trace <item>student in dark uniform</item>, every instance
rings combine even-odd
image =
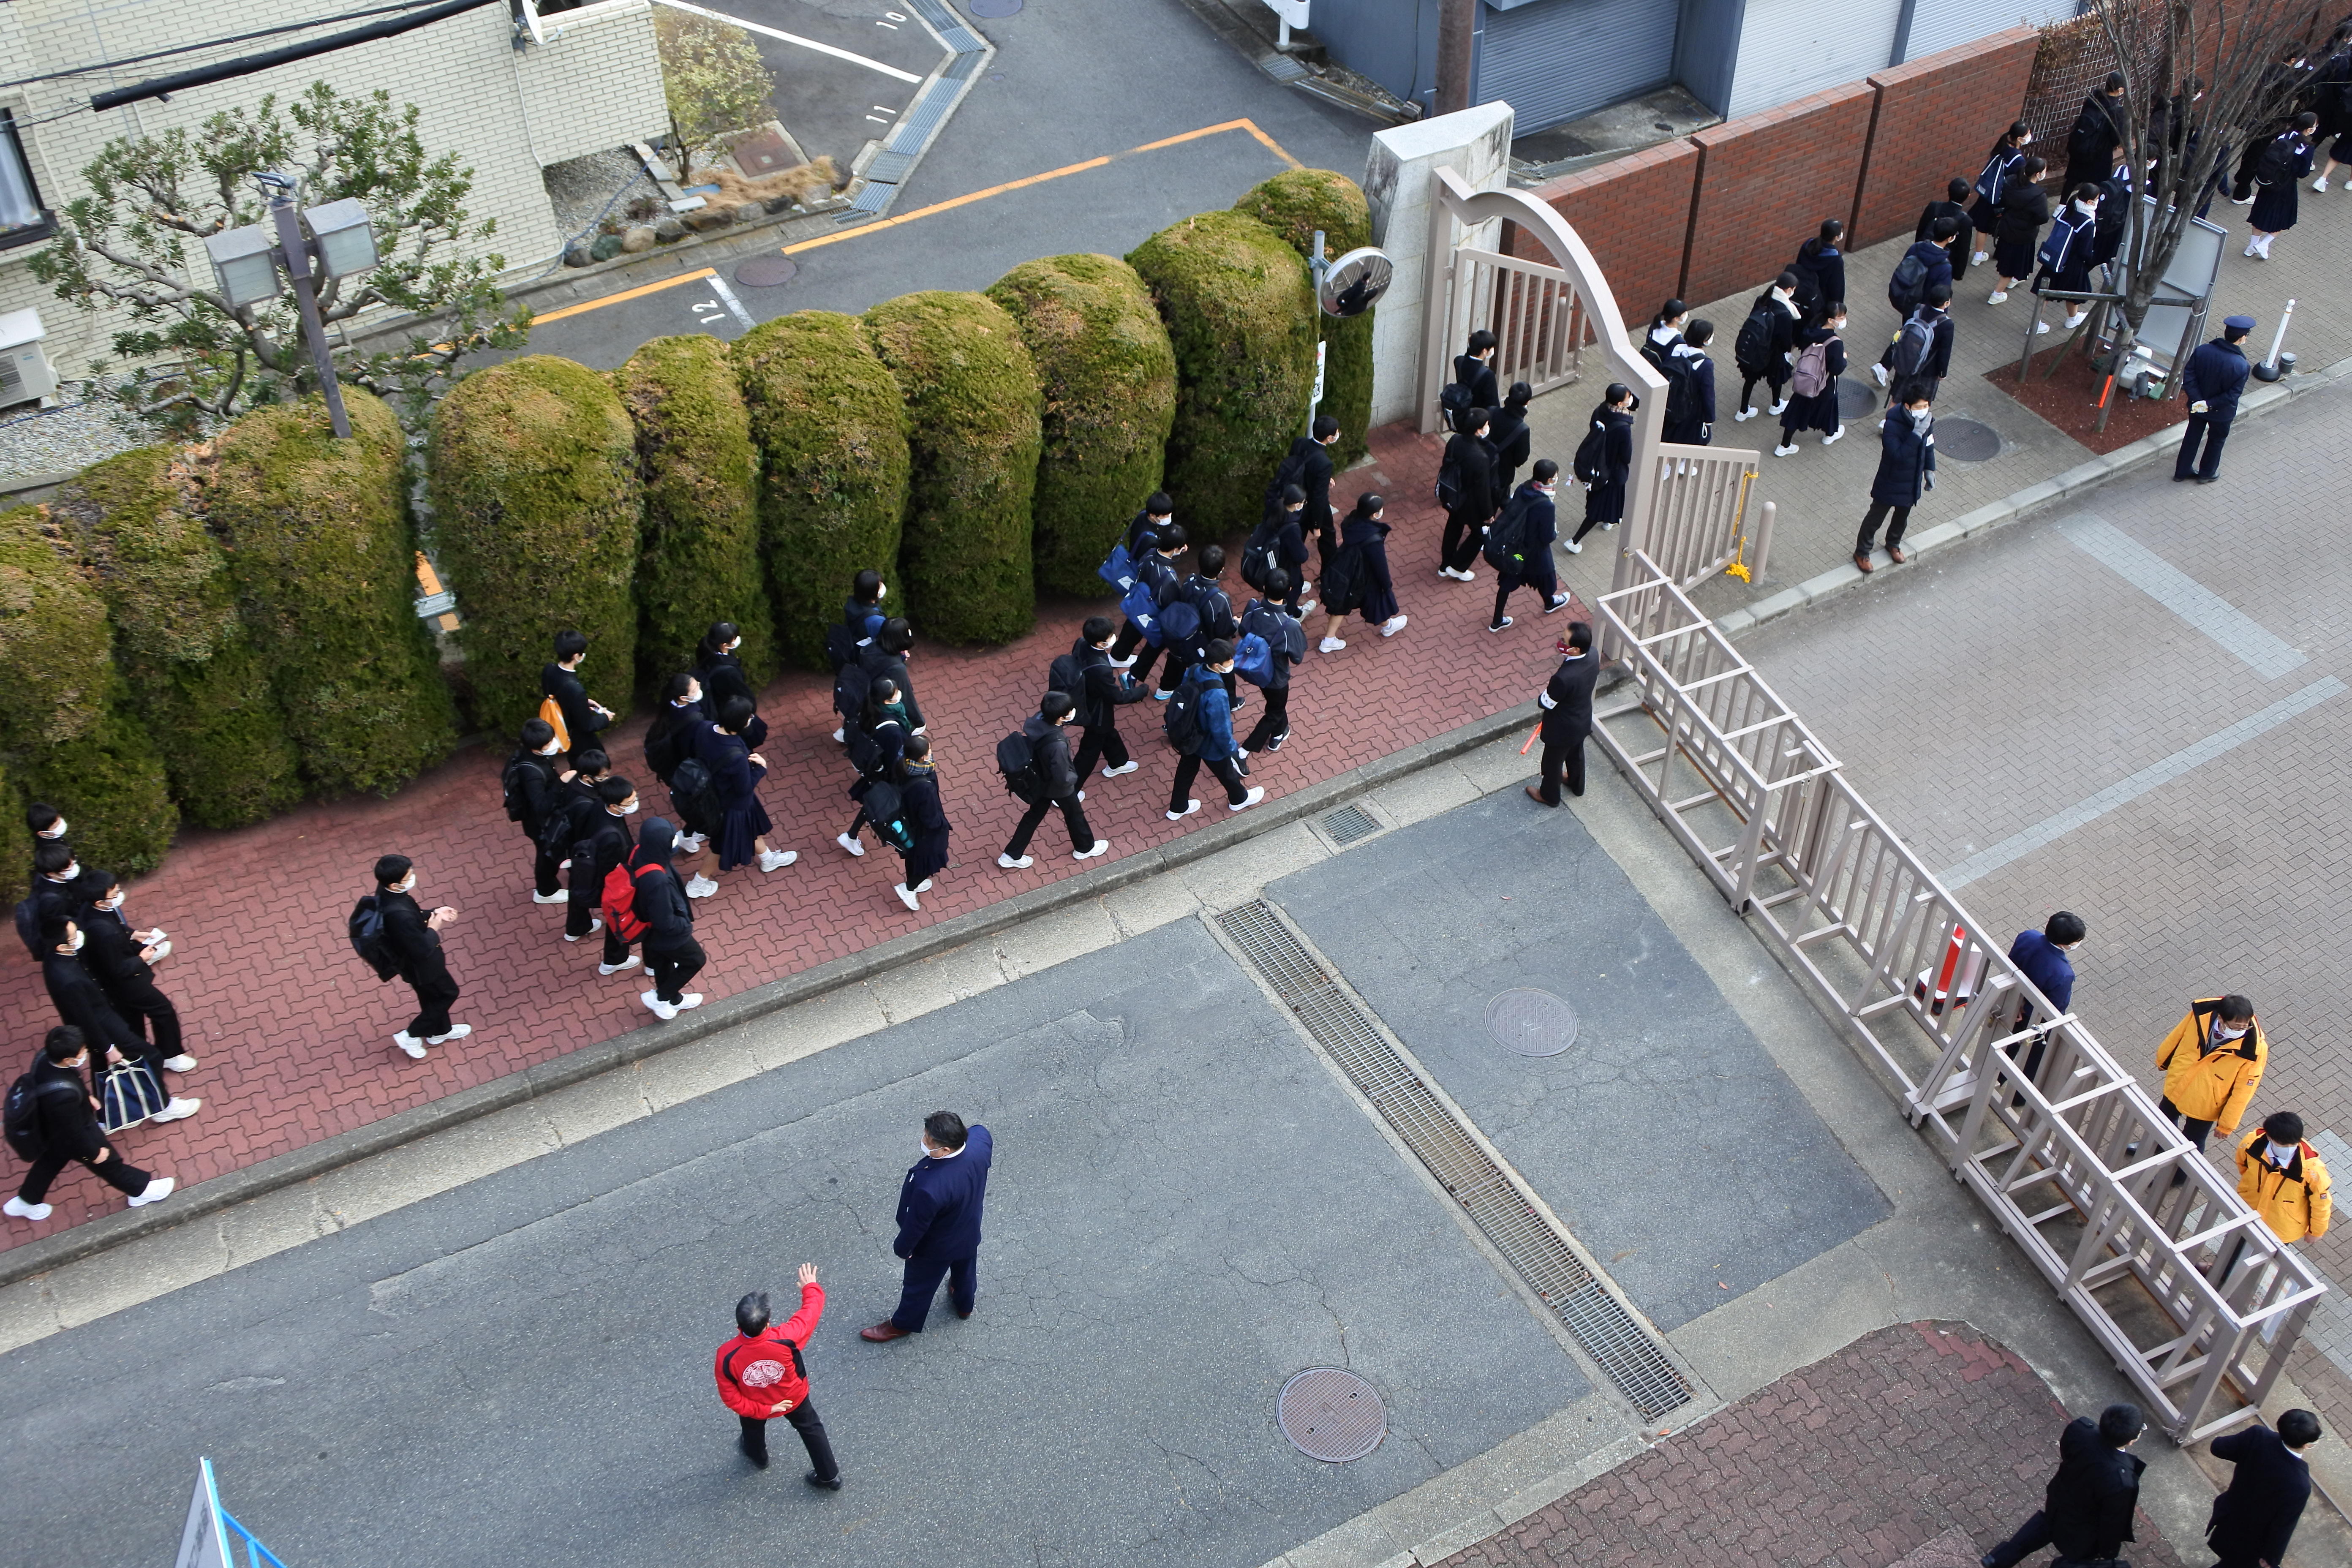
[[[554,660],[542,668],[542,696],[555,700],[565,724],[563,752],[592,744],[592,737],[614,721],[614,713],[591,699],[577,671],[586,655],[589,641],[583,633],[574,629],[559,633],[553,644]]]
[[[2123,142],[2120,128],[2124,114],[2125,79],[2120,71],[2110,71],[2100,87],[2088,95],[2071,129],[2066,142],[2067,163],[2063,183],[2067,190],[2103,179],[2112,166],[2112,153]]]
[[[444,905],[426,914],[412,896],[418,879],[410,858],[394,854],[383,857],[373,866],[378,910],[383,918],[384,941],[397,966],[399,977],[410,984],[418,998],[419,1013],[394,1037],[394,1044],[410,1058],[422,1060],[427,1046],[469,1036],[472,1026],[450,1022],[450,1008],[461,993],[447,967],[439,931],[458,919],[458,910]]]
[[[2029,154],[2020,163],[2001,195],[1999,216],[1992,231],[1996,282],[1986,302],[1994,306],[2004,302],[2011,287],[2033,275],[2039,235],[2051,217],[2049,200],[2036,182],[2044,168],[2041,158]]]
[[[625,862],[635,837],[627,819],[639,812],[641,803],[635,788],[626,779],[606,776],[597,784],[597,808],[573,848],[575,886],[593,889],[590,895],[601,904],[603,889],[613,869]],[[612,921],[606,920],[603,927],[604,937],[599,974],[607,977],[636,966],[640,962]]]
[[[1442,460],[1442,469],[1454,473],[1458,487],[1454,501],[1447,508],[1438,574],[1465,583],[1475,580],[1473,565],[1482,542],[1484,530],[1497,510],[1492,491],[1496,468],[1496,454],[1485,437],[1490,426],[1489,405],[1475,405],[1459,418],[1454,435],[1449,437]]]
[[[1681,340],[1670,353],[1688,367],[1690,404],[1683,418],[1668,420],[1664,439],[1682,445],[1710,446],[1717,410],[1715,368],[1713,359],[1704,352],[1714,337],[1714,324],[1705,318],[1690,319]]]
[[[1542,805],[1559,807],[1563,782],[1570,795],[1581,797],[1585,787],[1584,744],[1591,727],[1593,693],[1601,660],[1591,651],[1592,633],[1589,623],[1571,623],[1564,640],[1557,646],[1563,660],[1538,700],[1543,714],[1540,725],[1542,787],[1526,786],[1525,794]]]
[[[2058,214],[2037,255],[2041,266],[2032,287],[2037,296],[2047,288],[2074,294],[2090,290],[2090,268],[2101,190],[2096,184],[2084,184],[2074,188],[2064,209]],[[2091,306],[2086,300],[2063,300],[2069,313],[2063,324],[2066,331],[2076,331],[2088,317]],[[2048,321],[2037,322],[2037,331],[2050,331]]]
[[[48,1030],[28,1076],[34,1080],[32,1111],[43,1152],[33,1160],[16,1194],[0,1206],[8,1216],[37,1222],[49,1217],[53,1207],[46,1200],[50,1184],[68,1163],[79,1162],[101,1180],[126,1194],[133,1207],[159,1201],[174,1190],[175,1178],[154,1176],[124,1162],[106,1140],[85,1072],[93,1060],[90,1047],[78,1028],[62,1026]]]
[[[42,924],[44,949],[42,964],[45,985],[62,1023],[75,1026],[111,1063],[136,1058],[144,1062],[158,1089],[168,1094],[160,1048],[133,1029],[113,1005],[82,959],[89,937],[70,918],[52,917]],[[149,1120],[169,1122],[193,1114],[203,1101],[172,1095],[166,1107]]]
[[[2177,458],[2173,481],[2215,482],[2221,458],[2251,368],[2241,347],[2257,323],[2252,316],[2235,315],[2225,318],[2223,336],[2201,345],[2192,353],[2182,374],[2181,388],[2190,415]]]
[[[2274,1431],[2257,1421],[2246,1428],[2212,1439],[2208,1451],[2234,1467],[2230,1485],[2215,1500],[2207,1530],[2207,1541],[2219,1560],[2218,1568],[2252,1568],[2283,1563],[2313,1487],[2305,1452],[2322,1435],[2321,1422],[2313,1411],[2297,1408],[2281,1413]]]
[[[1981,264],[1989,258],[1987,247],[1995,242],[2005,197],[2013,182],[2021,176],[2021,167],[2026,155],[2022,150],[2033,141],[2031,129],[2023,121],[2014,121],[1992,149],[1973,187],[1977,200],[1969,214],[1979,247],[1969,258],[1971,264]]]
[[[1507,390],[1501,405],[1491,413],[1487,439],[1496,457],[1493,491],[1496,496],[1507,498],[1514,491],[1517,470],[1527,463],[1531,456],[1532,435],[1528,423],[1528,410],[1534,393],[1528,383],[1517,382]]]
[[[1305,653],[1305,637],[1297,617],[1286,609],[1283,599],[1291,592],[1287,573],[1278,568],[1268,574],[1264,596],[1246,606],[1240,619],[1242,632],[1257,635],[1268,644],[1270,667],[1268,676],[1261,689],[1263,701],[1258,721],[1243,742],[1237,754],[1245,759],[1251,752],[1279,750],[1289,733],[1290,722],[1287,711],[1291,668]]]
[[[1967,204],[1971,190],[1969,181],[1956,177],[1948,182],[1946,199],[1927,203],[1916,229],[1915,241],[1933,238],[1937,219],[1948,216],[1955,220],[1955,237],[1949,247],[1949,265],[1955,289],[1963,279],[1972,260],[1983,254],[1976,249],[1979,239],[1971,213]]]
[[[1379,629],[1384,637],[1393,637],[1409,624],[1395,595],[1385,542],[1392,526],[1384,521],[1385,498],[1370,492],[1361,495],[1341,524],[1342,552],[1355,554],[1360,577],[1354,605],[1334,606],[1326,596],[1327,626],[1318,650],[1328,655],[1349,646],[1339,635],[1349,613],[1353,612],[1368,629]]]
[[[502,774],[502,791],[520,812],[518,821],[533,851],[533,902],[541,904],[564,903],[569,898],[560,880],[561,853],[552,853],[540,841],[550,817],[563,805],[561,787],[572,778],[573,771],[565,764],[562,744],[551,723],[536,718],[525,721],[520,731],[520,747],[508,762]]]
[[[1790,355],[1795,330],[1803,313],[1794,300],[1799,279],[1793,271],[1784,271],[1754,302],[1735,340],[1734,357],[1743,381],[1736,423],[1756,416],[1750,398],[1759,381],[1766,382],[1773,399],[1769,412],[1776,416],[1783,411],[1785,400],[1782,391],[1790,376]]]
[[[1559,588],[1552,547],[1557,539],[1556,495],[1559,470],[1557,461],[1548,458],[1537,461],[1529,480],[1507,501],[1498,527],[1508,521],[1514,530],[1523,564],[1517,572],[1501,571],[1488,630],[1499,632],[1515,623],[1506,610],[1511,594],[1523,584],[1536,588],[1544,615],[1555,614],[1570,604],[1570,596]]]
[[[641,1004],[665,1022],[702,1004],[704,996],[683,989],[707,963],[707,954],[695,937],[692,908],[670,860],[677,832],[664,817],[651,817],[640,830],[633,876],[632,909],[646,927],[641,942],[653,988],[640,994]]]
[[[1819,321],[1832,306],[1844,303],[1846,289],[1843,253],[1840,247],[1845,231],[1843,223],[1832,217],[1822,222],[1817,234],[1803,242],[1788,270],[1798,280],[1794,298],[1807,321]]]
[[[1337,548],[1328,491],[1334,469],[1329,449],[1342,435],[1339,420],[1330,415],[1318,415],[1312,423],[1310,435],[1295,437],[1279,470],[1289,476],[1288,482],[1298,485],[1306,500],[1299,521],[1303,537],[1311,534],[1318,542],[1321,559],[1328,560]],[[1294,574],[1294,582],[1303,587],[1304,578]]]
[[[756,861],[761,873],[772,872],[795,863],[798,852],[772,848],[766,837],[773,826],[758,795],[758,785],[768,772],[765,757],[750,750],[744,732],[756,717],[747,698],[735,697],[721,709],[716,723],[700,734],[698,756],[710,773],[719,818],[715,833],[719,873]]]
[[[1790,397],[1781,417],[1782,437],[1774,449],[1775,456],[1793,456],[1799,448],[1798,436],[1804,431],[1820,431],[1824,447],[1843,436],[1839,399],[1839,378],[1849,365],[1842,335],[1847,321],[1843,305],[1834,307],[1822,324],[1800,327],[1795,341]]]
[[[906,856],[902,879],[894,891],[911,910],[920,909],[916,896],[931,889],[933,876],[947,867],[951,826],[944,814],[929,736],[914,735],[907,741],[901,765],[899,785],[902,805],[915,843]]]
[[[1080,788],[1084,788],[1098,762],[1107,764],[1102,774],[1107,780],[1139,770],[1139,764],[1131,758],[1117,725],[1118,709],[1149,698],[1151,689],[1127,677],[1112,661],[1113,635],[1108,618],[1097,616],[1087,618],[1071,652],[1081,672],[1082,688],[1077,697],[1077,719],[1083,733],[1074,764]]]
[[[1152,551],[1145,542],[1147,536],[1156,541],[1173,525],[1173,501],[1165,492],[1155,492],[1130,521],[1123,538],[1131,563],[1139,569]],[[1135,665],[1138,647],[1146,642],[1144,631],[1130,620],[1123,625],[1111,651],[1113,663],[1124,670]]]
[[[1603,400],[1590,417],[1584,441],[1591,444],[1598,436],[1593,460],[1588,468],[1580,460],[1577,476],[1586,486],[1584,517],[1575,535],[1564,546],[1571,553],[1581,553],[1583,538],[1596,528],[1613,529],[1623,516],[1626,486],[1633,460],[1633,412],[1638,401],[1630,387],[1612,382],[1605,390]]]
[[[1871,556],[1880,525],[1893,511],[1885,544],[1890,560],[1898,565],[1908,560],[1900,544],[1911,510],[1932,483],[1935,466],[1932,406],[1927,387],[1916,382],[1905,384],[1898,392],[1902,405],[1886,409],[1882,423],[1882,453],[1872,488],[1872,500],[1859,531],[1853,558],[1856,567],[1866,574],[1873,570]]]
[[[2294,226],[2298,218],[2299,180],[2310,174],[2314,158],[2312,134],[2317,123],[2315,114],[2306,110],[2295,116],[2286,129],[2269,140],[2256,157],[2252,172],[2255,195],[2249,218],[2251,234],[2244,256],[2269,260],[2273,240],[2280,234]]]
[[[77,920],[88,937],[82,962],[124,1021],[152,1044],[160,1067],[177,1072],[188,1072],[198,1064],[184,1049],[177,1009],[156,985],[152,963],[163,960],[172,949],[162,929],[134,929],[121,912],[125,891],[111,873],[95,868],[84,869],[73,884],[72,897],[78,907]]]
[[[1500,401],[1498,385],[1492,365],[1497,345],[1496,334],[1482,328],[1470,335],[1465,354],[1456,356],[1454,362],[1454,381],[1467,389],[1466,407],[1492,410]]]

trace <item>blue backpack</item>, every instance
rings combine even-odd
[[[1162,646],[1162,634],[1160,624],[1160,609],[1150,584],[1139,578],[1133,581],[1126,589],[1121,601],[1121,609],[1127,619],[1138,628],[1150,646],[1157,647]]]
[[[1180,597],[1171,601],[1159,610],[1159,628],[1160,632],[1160,641],[1175,647],[1188,647],[1197,637],[1201,626],[1200,613],[1190,601]]]
[[[1137,570],[1123,541],[1113,545],[1108,558],[1097,569],[1097,575],[1108,584],[1126,594],[1138,581]],[[1153,536],[1148,533],[1142,537],[1149,542]]]
[[[1234,672],[1253,684],[1263,687],[1273,677],[1272,651],[1265,638],[1255,632],[1244,632],[1236,644],[1234,653]]]

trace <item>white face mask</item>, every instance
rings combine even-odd
[[[62,837],[67,832],[69,825],[67,820],[61,817],[50,827],[41,832],[38,836],[44,838],[52,839]]]
[[[730,654],[740,647],[742,640],[740,637],[726,645],[724,651]]]
[[[622,807],[620,815],[625,816],[632,816],[637,814],[640,809],[641,802],[632,801]]]
[[[83,949],[86,942],[86,933],[77,929],[73,934],[70,942],[70,951],[78,952]]]
[[[548,756],[558,754],[562,749],[560,742],[551,740],[549,743],[541,749],[538,754]]]
[[[411,892],[416,885],[416,878],[413,871],[391,890],[404,894]]]
[[[877,585],[877,604],[887,597],[887,584]]]
[[[2231,1028],[2217,1024],[2214,1030],[2214,1038],[2225,1041],[2234,1041],[2243,1037],[2248,1031],[2246,1027]]]
[[[2293,1144],[2283,1144],[2273,1139],[2267,1142],[2272,1163],[2283,1169],[2293,1162],[2297,1147]]]
[[[98,907],[110,911],[120,910],[124,900],[124,895],[121,889],[117,889],[110,897],[98,900]]]
[[[58,879],[61,881],[70,881],[79,876],[80,869],[77,861],[68,865],[59,875]]]
[[[1932,418],[1932,408],[1915,411],[1907,411],[1916,431],[1926,432]]]
[[[919,1142],[919,1147],[920,1154],[923,1158],[934,1158],[938,1157],[935,1152],[926,1143],[922,1143]]]

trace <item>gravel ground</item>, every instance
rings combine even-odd
[[[594,222],[615,195],[642,173],[642,165],[633,153],[620,148],[586,155],[548,166],[542,174],[558,224],[567,237],[575,237]],[[643,187],[650,193],[650,181]]]
[[[24,410],[0,417],[0,482],[15,481],[32,476],[75,472],[107,457],[157,440],[152,431],[122,422],[112,404],[101,398],[49,410]],[[60,392],[68,398],[81,395],[85,388],[70,384]]]

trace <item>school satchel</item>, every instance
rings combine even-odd
[[[2276,186],[2289,183],[2294,178],[2294,134],[2291,131],[2273,138],[2265,146],[2257,160],[2253,173],[2257,183],[2268,186]]]
[[[1113,544],[1108,558],[1097,567],[1097,576],[1123,594],[1134,584],[1137,575],[1136,569],[1124,540]],[[1148,531],[1138,542],[1144,548],[1150,547],[1141,542],[1154,538]]]
[[[1665,417],[1669,424],[1680,424],[1687,421],[1696,395],[1693,383],[1693,372],[1686,359],[1672,353],[1670,349],[1646,338],[1639,351],[1642,357],[1662,374],[1667,384]]]
[[[1325,571],[1321,585],[1325,608],[1334,616],[1353,611],[1361,603],[1367,574],[1360,548],[1343,547],[1335,556]]]
[[[1024,731],[1017,730],[1000,740],[995,750],[995,761],[1008,793],[1025,805],[1034,805],[1044,797],[1044,778],[1036,764],[1034,748]],[[868,816],[874,815],[869,805]]]
[[[1260,522],[1253,531],[1244,549],[1240,569],[1243,579],[1249,587],[1263,592],[1271,571],[1279,565],[1275,542],[1280,524],[1279,518],[1270,517]]]
[[[1808,346],[1800,352],[1793,364],[1790,386],[1795,395],[1807,397],[1819,396],[1828,390],[1830,381],[1826,366],[1828,340]]]
[[[107,1068],[100,1089],[100,1125],[110,1135],[147,1121],[169,1103],[169,1098],[143,1058],[131,1058]]]
[[[568,752],[572,748],[562,706],[555,697],[550,695],[543,698],[537,716],[551,725],[560,750]]]
[[[530,760],[530,753],[520,752],[508,763],[501,775],[503,804],[508,820],[516,823],[524,822],[527,814],[528,796],[520,782],[520,770],[538,765]]]
[[[672,775],[668,788],[677,808],[688,831],[700,832],[717,826],[713,779],[709,768],[697,758],[688,758],[680,763]]]
[[[1234,655],[1234,670],[1241,678],[1263,688],[1273,678],[1273,652],[1267,640],[1257,633],[1244,631],[1236,644]]]
[[[383,920],[376,895],[367,895],[357,900],[347,921],[347,935],[357,956],[375,973],[380,982],[388,982],[398,975],[398,964],[385,938]]]
[[[1441,416],[1445,428],[1450,431],[1457,429],[1459,417],[1470,408],[1471,390],[1466,384],[1457,382],[1446,384],[1440,391],[1439,401]]]
[[[1128,586],[1122,597],[1120,606],[1123,614],[1151,647],[1161,647],[1162,635],[1160,626],[1158,600],[1150,583],[1139,578]]]
[[[914,833],[906,816],[902,795],[898,788],[886,780],[877,779],[868,786],[861,802],[869,825],[887,844],[902,855],[909,854],[914,847]]]
[[[1196,754],[1206,737],[1200,715],[1200,705],[1206,682],[1192,679],[1189,677],[1180,683],[1163,707],[1163,723],[1166,738],[1176,750],[1184,754]]]
[[[830,668],[836,672],[856,659],[856,638],[846,623],[836,623],[826,629],[824,650]]]
[[[1893,343],[1893,366],[1897,379],[1916,375],[1927,362],[1933,348],[1935,334],[1933,324],[1923,321],[1915,316],[1899,328]]]
[[[1065,653],[1055,657],[1049,666],[1047,683],[1049,689],[1062,692],[1071,698],[1075,703],[1083,704],[1085,676],[1074,653]]]
[[[54,1077],[43,1078],[29,1070],[16,1078],[6,1094],[4,1116],[0,1116],[0,1129],[10,1150],[27,1163],[38,1160],[48,1151],[39,1116],[38,1104],[43,1098],[60,1093],[69,1095],[80,1092],[74,1084]]]

